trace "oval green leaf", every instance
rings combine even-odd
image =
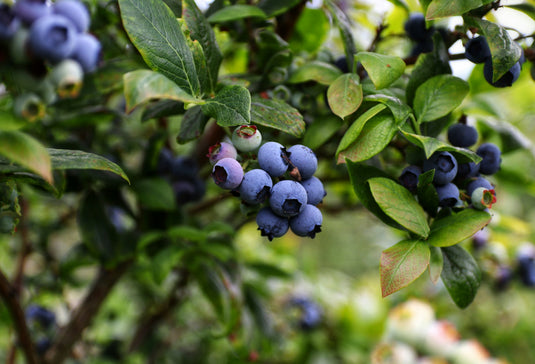
[[[214,98],[208,99],[205,100],[205,104],[201,105],[202,112],[206,115],[214,118],[220,126],[234,126],[238,125],[249,124],[250,120],[251,104],[251,96],[249,91],[247,88],[240,86],[224,86],[216,95]]]
[[[441,277],[451,297],[457,306],[461,308],[466,308],[472,302],[476,295],[480,285],[482,274],[475,260],[466,250],[459,246],[450,246],[452,247],[442,248],[444,263]]]
[[[427,238],[430,230],[424,210],[416,200],[409,190],[389,178],[376,177],[368,180],[371,192],[376,202],[387,215],[404,227],[410,231],[415,233],[424,238]]]
[[[429,234],[428,243],[431,245],[439,247],[445,247],[454,245],[470,237],[489,223],[491,219],[491,215],[486,212],[473,209],[465,209],[461,211],[434,221],[431,226],[431,230]]]
[[[305,123],[302,116],[299,111],[280,99],[266,99],[259,97],[254,97],[251,106],[251,120],[253,124],[260,125],[279,130],[297,137],[301,137],[305,131]]]
[[[396,124],[400,126],[403,124],[412,112],[412,109],[398,98],[393,96],[381,94],[375,94],[371,95],[367,95],[363,100],[373,102],[378,102],[383,104],[387,106],[393,114]]]
[[[237,20],[247,18],[255,18],[266,19],[267,17],[266,13],[263,10],[256,6],[248,5],[239,5],[235,5],[227,6],[217,11],[207,18],[210,23],[218,23]]]
[[[353,123],[350,127],[345,133],[341,140],[337,149],[336,154],[337,155],[342,151],[346,149],[354,142],[355,142],[359,135],[366,122],[367,122],[375,116],[386,108],[386,106],[379,104],[371,108],[364,113],[356,120]]]
[[[344,74],[337,78],[329,87],[327,91],[327,97],[329,105],[334,114],[343,119],[357,110],[361,104],[363,99],[363,92],[358,75],[351,73]]]
[[[359,52],[356,56],[357,60],[359,60],[377,89],[385,88],[389,86],[401,76],[405,70],[406,64],[400,57],[384,55],[370,52]]]
[[[444,17],[462,15],[469,11],[490,3],[494,0],[465,0],[461,1],[441,0],[433,0],[429,5],[427,9],[426,16],[427,20]]]
[[[331,64],[319,61],[314,61],[307,63],[297,69],[289,78],[288,82],[293,83],[301,83],[309,81],[315,81],[321,84],[328,86],[334,82],[342,73],[338,68]]]
[[[382,252],[380,260],[380,271],[382,296],[385,297],[407,286],[419,277],[427,269],[430,259],[430,251],[429,247],[425,242],[418,240],[403,240]]]

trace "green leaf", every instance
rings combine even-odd
[[[478,231],[485,227],[491,221],[491,215],[486,212],[473,209],[464,209],[459,212],[434,221],[431,226],[431,230],[427,241],[431,245],[441,247],[452,246],[470,237]]]
[[[192,226],[182,225],[178,225],[180,226],[175,226],[167,230],[167,235],[171,238],[177,239],[181,239],[193,242],[205,242],[208,236],[208,232],[199,229]]]
[[[525,3],[520,3],[522,4],[517,4],[505,5],[503,6],[510,8],[520,11],[527,15],[531,18],[535,20],[535,6],[531,4]]]
[[[367,122],[378,114],[386,108],[386,106],[381,104],[373,107],[368,110],[360,116],[353,123],[350,127],[345,133],[341,140],[337,149],[336,154],[338,157],[338,154],[349,147],[350,145],[356,141],[362,130],[362,129]]]
[[[189,103],[198,103],[203,101],[190,95],[176,84],[162,74],[151,70],[138,70],[127,73],[123,76],[124,84],[124,92],[126,103],[126,108],[127,112],[131,112],[136,107],[141,104],[150,100],[161,99],[167,99]]]
[[[209,119],[202,111],[200,106],[194,106],[186,111],[181,121],[179,133],[177,137],[177,142],[180,144],[184,144],[187,142],[195,139],[202,135],[204,128]]]
[[[103,157],[95,154],[77,150],[56,149],[48,148],[48,153],[50,156],[52,164],[52,168],[56,170],[75,169],[90,169],[95,170],[108,171],[120,176],[129,183],[130,183],[128,176],[126,174],[118,165]]]
[[[251,120],[253,124],[260,125],[279,130],[297,137],[301,137],[305,130],[305,123],[302,116],[297,109],[294,108],[282,100],[276,99],[266,99],[259,97],[254,97],[251,106]]]
[[[387,215],[385,213],[379,206],[372,195],[368,181],[369,179],[377,177],[383,177],[388,178],[389,176],[380,169],[360,163],[354,163],[347,159],[346,163],[349,174],[351,184],[357,197],[364,207],[371,212],[386,224],[397,229],[403,229],[399,224]]]
[[[225,323],[227,320],[230,302],[229,304],[230,297],[218,269],[216,272],[216,267],[211,267],[205,264],[202,265],[202,266],[195,270],[194,275],[204,296],[206,297],[211,304],[220,322]]]
[[[316,53],[321,48],[328,36],[330,28],[330,24],[324,12],[320,9],[313,9],[305,7],[298,19],[294,30],[289,41],[292,50],[294,54],[298,54],[302,51],[312,54]],[[284,2],[286,0],[278,0]]]
[[[427,9],[426,15],[426,19],[430,20],[443,17],[462,15],[469,11],[490,3],[494,0],[464,0],[460,1],[442,0],[433,0],[429,5]]]
[[[0,110],[0,131],[8,131],[17,130],[22,128],[28,124],[28,121],[17,117],[12,113],[14,112],[8,111]]]
[[[342,163],[345,158],[349,159],[355,162],[369,159],[382,151],[390,142],[398,130],[392,115],[383,113],[377,115],[374,117],[364,125],[357,139],[347,148],[341,151],[338,155],[338,162]]]
[[[133,187],[138,199],[140,205],[146,209],[153,210],[172,211],[176,206],[174,192],[169,182],[165,179],[156,177],[157,178],[149,178],[137,181],[135,183]]]
[[[466,308],[472,302],[476,295],[480,285],[481,279],[481,272],[475,260],[466,250],[459,246],[452,246],[441,249],[444,257],[444,265],[441,277],[450,295],[457,306],[461,308]]]
[[[256,6],[248,5],[237,5],[233,5],[227,6],[217,11],[207,18],[210,23],[219,23],[238,20],[246,18],[255,18],[266,19],[267,17],[266,13],[263,10]]]
[[[306,63],[297,69],[290,77],[288,82],[293,83],[301,83],[309,81],[315,81],[321,84],[328,86],[336,80],[342,73],[338,68],[331,64],[319,61],[313,61]]]
[[[454,153],[457,161],[460,163],[462,163],[470,161],[475,163],[479,163],[481,161],[481,157],[474,152],[465,148],[455,147],[445,143],[438,139],[431,137],[424,136],[416,134],[409,133],[402,131],[403,135],[412,143],[424,149],[426,158],[430,158],[433,153],[437,151],[446,151]]]
[[[430,249],[430,253],[429,272],[431,281],[435,284],[437,283],[439,279],[443,269],[444,263],[444,258],[441,249],[437,247],[428,245]]]
[[[363,99],[363,94],[358,75],[351,73],[340,75],[328,88],[327,93],[328,102],[333,113],[343,119],[357,110],[361,104]]]
[[[469,86],[467,82],[461,79],[451,75],[437,75],[427,80],[419,86],[416,92],[414,100],[414,109],[419,123],[435,120],[448,114],[461,104],[469,91]]]
[[[194,60],[193,55],[188,45],[187,39],[183,33],[180,25],[172,11],[160,0],[119,0],[121,15],[125,29],[131,41],[138,50],[149,67],[154,70],[161,73],[177,84],[178,87],[193,96],[200,96],[200,85]]]
[[[182,14],[192,39],[197,41],[201,44],[206,60],[206,64],[208,68],[208,73],[210,86],[210,90],[214,90],[217,83],[219,70],[222,60],[222,54],[217,43],[214,31],[205,17],[193,0],[183,0]]]
[[[343,124],[343,121],[339,118],[333,115],[331,116],[326,116],[319,119],[314,120],[314,122],[308,125],[303,139],[303,144],[314,150],[318,148],[330,139],[334,135],[339,131]]]
[[[330,14],[329,18],[332,18],[337,27],[338,27],[343,44],[346,58],[349,65],[354,65],[354,56],[357,52],[355,41],[353,37],[353,32],[354,26],[351,21],[347,14],[332,0],[324,0],[323,3],[324,9]],[[355,71],[354,69],[350,68],[350,71]]]
[[[430,216],[434,217],[436,214],[439,206],[439,202],[438,195],[434,186],[433,183],[434,174],[435,170],[433,169],[428,171],[421,174],[418,178],[417,194],[419,202],[424,209]]]
[[[430,230],[424,210],[416,200],[409,190],[392,180],[387,178],[376,177],[368,180],[370,186],[370,190],[375,200],[381,209],[391,218],[410,231],[415,233],[424,238],[427,238]]]
[[[430,258],[430,252],[429,247],[425,242],[418,240],[403,240],[382,252],[380,260],[380,269],[382,296],[385,297],[407,286],[419,277],[428,267]]]
[[[356,56],[357,60],[359,60],[377,89],[386,88],[399,78],[403,73],[405,69],[405,63],[400,57],[384,55],[370,52],[359,52]]]
[[[201,105],[202,112],[206,115],[214,118],[220,126],[234,126],[238,125],[249,124],[250,120],[251,104],[251,96],[247,88],[240,86],[225,86],[219,90],[214,98],[207,99],[205,104]]]
[[[258,7],[263,10],[265,14],[269,17],[277,16],[287,11],[295,6],[301,2],[301,0],[262,0],[258,3]]]
[[[51,184],[53,183],[52,166],[49,154],[47,150],[39,141],[27,134],[16,130],[10,131],[0,131],[0,154],[9,160],[35,173]]]
[[[178,101],[166,99],[165,99],[149,104],[143,111],[143,113],[141,117],[141,121],[145,121],[153,119],[172,116],[184,113],[184,104]]]
[[[485,36],[491,52],[492,57],[493,75],[493,83],[499,79],[520,59],[522,52],[520,45],[512,39],[505,28],[500,25],[480,18],[465,16],[464,20],[467,25],[478,28],[480,33]]]
[[[286,271],[275,265],[259,261],[257,262],[250,262],[245,265],[247,268],[252,270],[259,274],[262,277],[271,277],[283,279],[287,279],[292,277],[292,274]]]
[[[365,96],[364,101],[378,102],[387,106],[393,114],[396,123],[399,127],[404,123],[412,112],[412,109],[406,104],[396,97],[382,94],[374,94]]]
[[[433,39],[434,47],[432,52],[419,55],[416,63],[411,73],[409,81],[406,88],[406,101],[408,105],[412,105],[415,93],[418,87],[427,80],[434,76],[442,74],[450,74],[452,73],[449,61],[449,55],[443,40],[439,32],[435,32]]]

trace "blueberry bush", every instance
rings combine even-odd
[[[534,342],[518,340],[506,323],[516,317],[520,336],[533,338],[535,322],[522,308],[535,286],[535,262],[533,193],[535,184],[532,99],[535,94],[535,5],[531,0],[512,5],[490,0],[393,0],[381,2],[334,0],[215,0],[207,3],[191,0],[3,0],[0,6],[0,293],[0,359],[8,363],[220,363],[233,362],[300,363],[316,362],[395,363],[500,363],[535,360]],[[325,247],[331,246],[338,267],[348,264],[347,274],[362,283],[356,288],[346,274],[311,272],[297,256],[301,245],[317,247],[319,263],[333,262]],[[531,34],[507,22],[504,13],[531,25]],[[464,339],[464,332],[478,334],[480,341]],[[451,321],[437,319],[449,311]],[[492,316],[501,307],[502,321]],[[506,358],[494,360],[488,350]],[[502,329],[484,334],[494,324]],[[433,307],[421,300],[435,299]]]

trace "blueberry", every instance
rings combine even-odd
[[[434,44],[432,38],[428,38],[424,40],[417,42],[412,48],[410,54],[411,58],[417,56],[422,53],[428,53],[432,51],[434,47]]]
[[[521,68],[520,62],[515,63],[506,73],[495,82],[493,82],[493,72],[492,59],[488,57],[484,65],[484,77],[487,82],[493,86],[500,88],[512,86],[512,85],[518,78],[520,74]]]
[[[313,205],[307,204],[301,212],[296,216],[290,218],[290,228],[294,234],[304,237],[309,237],[314,238],[316,233],[321,232],[321,227],[323,218],[321,212],[317,207]]]
[[[295,216],[303,210],[307,204],[307,194],[305,188],[298,182],[290,180],[282,180],[274,185],[271,192],[271,196],[269,202],[273,212],[282,217],[290,217]]]
[[[258,153],[258,161],[260,168],[264,170],[269,173],[273,177],[279,177],[287,171],[288,167],[288,157],[285,148],[280,144],[276,142],[267,142],[260,147]]]
[[[17,17],[27,24],[31,24],[38,19],[45,16],[50,15],[51,11],[50,7],[47,5],[46,0],[19,0],[14,3],[13,11]]]
[[[478,173],[479,171],[479,164],[477,164],[473,162],[467,162],[465,163],[460,163],[458,166],[458,171],[455,180],[460,181],[465,180],[463,179],[471,178],[475,177]]]
[[[417,192],[418,178],[422,171],[420,167],[415,165],[411,165],[404,168],[401,173],[399,177],[400,183],[406,188],[413,193]]]
[[[262,141],[262,136],[260,132],[255,125],[243,125],[234,129],[232,136],[232,142],[235,147],[239,150],[243,152],[250,152],[256,150],[260,145]]]
[[[244,174],[242,167],[239,162],[232,158],[223,158],[217,162],[214,166],[212,170],[212,177],[215,183],[220,187],[226,189],[233,189],[237,188],[240,184],[243,178]]]
[[[499,148],[495,144],[489,143],[485,143],[480,145],[476,152],[482,159],[479,165],[479,173],[487,175],[491,175],[495,173],[500,169],[501,159],[501,152]]]
[[[297,179],[307,179],[313,176],[317,168],[318,164],[317,158],[313,151],[308,147],[303,145],[297,144],[287,149],[287,153],[291,164],[290,169],[295,168],[298,170],[300,178]]]
[[[428,160],[424,161],[423,169],[426,171],[433,169],[435,170],[433,182],[437,185],[444,185],[452,181],[455,177],[457,173],[458,168],[457,161],[451,153],[447,152],[435,152]]]
[[[178,156],[172,160],[171,165],[171,175],[172,179],[177,180],[193,180],[197,176],[199,171],[198,166],[194,159],[187,157],[182,156]]]
[[[479,187],[484,187],[490,190],[495,188],[492,185],[489,181],[482,177],[478,177],[467,185],[466,190],[467,194],[471,196],[474,190],[478,188]]]
[[[531,287],[535,286],[535,248],[532,243],[527,243],[521,246],[520,246],[517,252],[517,259],[518,269],[522,283],[527,286]]]
[[[0,40],[7,40],[13,37],[14,35],[20,27],[20,20],[15,15],[11,7],[5,3],[0,5]]]
[[[29,45],[31,50],[35,56],[45,59],[53,63],[57,63],[71,55],[75,47],[77,34],[75,29],[71,22],[65,17],[58,15],[49,15],[40,18],[33,23],[30,29]]]
[[[273,186],[273,182],[271,177],[268,173],[261,169],[253,169],[245,173],[239,190],[241,199],[247,203],[252,204],[258,204],[264,202],[269,197],[271,189]]]
[[[157,167],[156,166],[157,170],[160,174],[167,174],[171,171],[173,163],[175,159],[173,153],[170,149],[166,148],[162,148],[158,156]]]
[[[509,267],[505,265],[500,265],[494,275],[495,280],[494,284],[496,288],[497,289],[501,291],[507,289],[512,280],[513,276],[513,272],[510,267]]]
[[[344,73],[348,73],[350,72],[346,56],[340,56],[335,60],[334,64],[338,69]]]
[[[424,15],[420,13],[412,13],[409,17],[409,19],[405,22],[404,27],[405,31],[410,39],[418,42],[422,42],[430,38],[432,33],[432,29],[426,29],[426,23]]]
[[[313,205],[317,205],[322,202],[323,198],[327,195],[321,180],[314,176],[313,176],[305,180],[300,181],[301,184],[305,189],[307,193],[307,203]]]
[[[479,37],[471,38],[465,45],[465,55],[468,60],[476,64],[483,63],[491,57],[491,52],[485,37],[480,35]]]
[[[457,123],[452,125],[448,129],[447,134],[449,142],[454,146],[458,147],[467,148],[473,145],[477,142],[478,137],[478,133],[476,128],[472,126],[465,124],[461,123]]]
[[[53,4],[52,9],[53,13],[64,16],[70,20],[75,26],[78,32],[82,33],[87,31],[89,27],[90,21],[90,15],[87,9],[83,3],[78,0],[59,0]]]
[[[201,199],[204,195],[205,191],[205,187],[204,180],[197,177],[192,179],[184,180],[177,180],[170,182],[175,196],[175,200],[179,206],[187,203],[197,201]]]
[[[75,60],[80,64],[82,68],[85,73],[90,73],[94,72],[97,68],[101,58],[102,52],[102,47],[100,42],[97,38],[92,35],[88,33],[84,33],[77,36],[76,43],[73,52],[70,57]]]
[[[50,327],[55,324],[56,318],[54,312],[51,311],[39,305],[29,305],[25,311],[25,315],[27,320],[39,323],[45,329]]]
[[[492,204],[496,202],[496,198],[494,189],[488,189],[484,187],[478,187],[471,193],[471,201],[473,207],[479,210],[485,210],[492,207]]]
[[[485,247],[488,243],[489,239],[489,233],[487,229],[482,229],[478,231],[472,236],[472,244],[474,248],[475,249],[481,249]]]
[[[457,205],[461,201],[459,197],[460,195],[458,187],[452,183],[448,183],[448,184],[436,186],[436,189],[439,201],[439,206],[444,207],[453,207]]]
[[[48,338],[42,338],[38,340],[37,340],[35,344],[35,348],[38,354],[42,355],[43,354],[51,347],[51,340]]]
[[[322,312],[321,308],[318,304],[311,300],[307,298],[303,297],[295,297],[290,300],[290,304],[299,308],[301,312],[301,315],[298,321],[300,328],[304,330],[310,330],[316,328],[321,322],[322,316]]]
[[[235,147],[231,144],[226,142],[220,142],[210,147],[207,156],[209,160],[212,165],[224,158],[230,158],[237,159],[237,151]]]
[[[277,215],[268,207],[264,207],[258,211],[256,218],[256,222],[260,231],[262,236],[266,236],[270,241],[274,238],[283,236],[288,231],[289,227],[289,223],[288,219]]]

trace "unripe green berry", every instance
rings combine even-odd
[[[260,132],[255,125],[242,125],[235,129],[232,135],[232,144],[239,150],[243,152],[250,152],[258,148],[262,141],[262,137]]]
[[[29,63],[31,59],[29,55],[28,50],[27,44],[29,37],[29,30],[24,27],[20,27],[14,35],[9,44],[9,50],[10,56],[13,62],[20,65]]]
[[[46,110],[45,105],[41,99],[36,94],[32,93],[26,93],[18,96],[14,101],[14,112],[16,116],[23,118],[31,122],[39,120],[43,118]]]
[[[491,207],[496,202],[496,198],[495,191],[492,189],[490,190],[484,187],[477,187],[472,193],[471,198],[472,204],[476,209],[480,210],[484,210]]]
[[[68,97],[72,98],[78,96],[82,86],[84,74],[82,68],[78,62],[70,59],[67,59],[62,61],[51,70],[50,79],[55,86],[57,94],[60,98],[64,98]]]

